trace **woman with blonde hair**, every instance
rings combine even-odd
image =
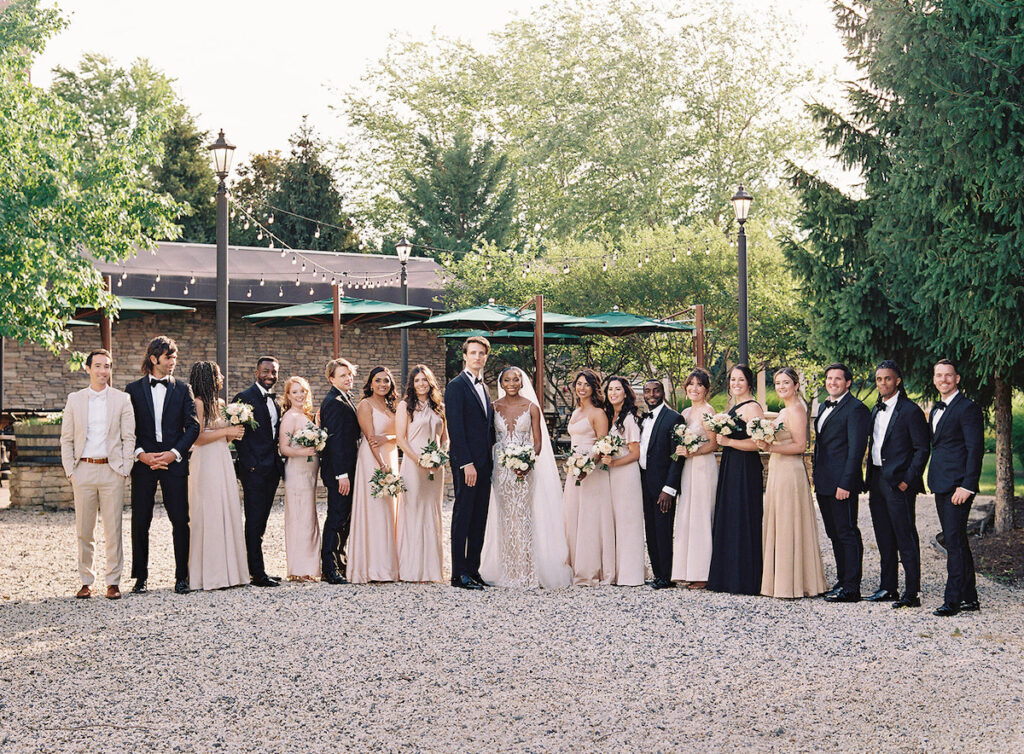
[[[316,449],[293,444],[293,435],[308,426],[315,425],[311,389],[306,379],[293,375],[284,384],[282,401],[284,411],[279,428],[279,450],[285,461],[285,539],[288,579],[294,581],[313,581],[321,576],[320,557],[321,538],[315,500],[319,459]]]

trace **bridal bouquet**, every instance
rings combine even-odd
[[[608,434],[598,440],[592,448],[591,452],[597,454],[610,457],[617,455],[619,451],[625,446],[625,440],[618,435]],[[609,469],[607,464],[601,464],[600,466],[604,471]]]
[[[306,426],[296,432],[288,434],[289,441],[295,446],[313,448],[318,451],[323,451],[325,447],[328,436],[327,430],[317,427],[313,422],[308,422]],[[313,457],[307,455],[306,462],[313,462]]]
[[[435,470],[443,466],[449,459],[449,454],[441,449],[436,439],[431,439],[423,449],[418,460],[418,466],[429,470],[428,478],[430,482],[435,480]]]
[[[775,442],[777,433],[783,426],[781,423],[777,424],[764,417],[754,417],[748,423],[748,432],[751,438],[756,441],[762,441],[770,445]]]
[[[497,454],[497,461],[500,466],[516,473],[518,483],[522,483],[526,480],[523,473],[533,469],[536,462],[536,454],[532,445],[522,444],[514,444],[501,447]]]
[[[370,480],[370,489],[372,497],[394,497],[406,490],[406,488],[400,476],[389,468],[378,468],[374,472]]]
[[[567,476],[571,476],[575,482],[575,486],[580,486],[581,482],[581,478],[584,474],[588,474],[596,469],[596,463],[593,457],[588,454],[582,454],[577,451],[571,454],[565,461],[565,467]]]
[[[234,402],[224,406],[221,412],[223,417],[230,425],[245,425],[251,429],[255,429],[259,426],[254,417],[253,408],[251,405],[243,402]]]
[[[708,442],[708,438],[696,433],[690,429],[684,424],[678,424],[673,429],[673,435],[677,446],[682,445],[689,452],[694,452],[702,445]],[[670,458],[674,461],[678,460],[678,454],[673,452]]]
[[[718,413],[713,415],[709,413],[705,413],[702,418],[703,423],[708,430],[713,433],[728,436],[738,429],[736,424],[734,418],[727,413]]]

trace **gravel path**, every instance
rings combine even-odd
[[[173,594],[169,522],[161,513],[153,520],[152,593],[111,603],[101,598],[77,602],[73,514],[0,509],[0,751],[325,751],[378,749],[451,751],[728,750],[1024,751],[1024,611],[1020,594],[985,579],[979,586],[983,612],[939,620],[930,611],[941,602],[945,563],[929,545],[922,546],[925,608],[895,612],[887,605],[829,605],[819,600],[787,601],[645,588],[576,588],[557,592],[463,591],[440,585],[329,586],[288,584],[274,590],[245,587],[211,593]],[[284,574],[282,509],[272,513],[266,549],[270,573]],[[877,585],[878,564],[866,503],[862,503],[861,526],[865,536],[865,592]],[[923,544],[938,530],[931,498],[918,501]],[[830,551],[826,556],[827,577],[834,577]]]

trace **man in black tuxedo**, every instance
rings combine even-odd
[[[683,458],[674,461],[670,458],[677,444],[672,434],[674,427],[682,421],[681,415],[664,403],[664,388],[659,380],[649,380],[644,384],[643,395],[648,411],[643,418],[641,426],[640,459],[642,496],[647,545],[654,576],[653,589],[672,588],[671,572],[673,552],[673,530],[676,502],[680,483]]]
[[[816,421],[816,438],[813,456],[813,480],[825,530],[832,543],[836,562],[838,584],[824,596],[828,602],[856,602],[861,599],[860,588],[862,573],[863,544],[858,526],[858,497],[863,488],[863,460],[871,428],[871,414],[865,405],[849,393],[853,375],[847,366],[836,363],[826,369],[825,385],[829,398],[824,403]]]
[[[446,386],[445,405],[450,441],[450,465],[452,470],[455,496],[451,529],[452,565],[451,586],[467,589],[482,589],[485,585],[479,570],[489,504],[491,476],[493,464],[492,451],[495,440],[492,403],[482,376],[491,345],[484,337],[470,337],[463,344],[464,370]]]
[[[357,368],[346,359],[334,359],[326,364],[326,377],[331,386],[320,407],[320,422],[328,437],[321,459],[320,475],[327,491],[327,515],[324,523],[321,552],[323,581],[333,584],[346,584],[347,559],[344,551],[349,533],[352,504],[352,484],[354,480],[360,431],[355,409],[349,396]]]
[[[935,615],[949,617],[964,611],[979,611],[974,564],[967,535],[967,524],[971,506],[978,491],[984,451],[983,416],[979,406],[959,392],[960,375],[954,363],[946,358],[934,365],[933,382],[941,398],[933,405],[929,420],[931,435],[931,461],[928,471],[928,486],[934,494],[947,556],[947,579],[943,605],[934,611]]]
[[[253,585],[264,587],[278,587],[280,579],[266,574],[262,549],[262,542],[269,516],[283,471],[283,462],[278,449],[278,429],[282,412],[273,389],[278,379],[279,363],[274,357],[264,356],[257,360],[254,384],[234,397],[233,401],[252,405],[257,428],[246,430],[241,440],[234,441],[237,456],[236,471],[243,488],[244,531],[250,580]]]
[[[132,576],[135,580],[132,593],[146,593],[148,579],[149,531],[154,510],[156,489],[159,484],[172,530],[175,564],[175,593],[188,593],[189,527],[188,481],[188,454],[200,431],[192,391],[188,383],[173,379],[177,358],[177,347],[173,339],[160,335],[149,344],[142,368],[144,377],[127,385],[125,389],[131,400],[136,426],[135,462],[131,470],[132,538]]]
[[[929,431],[923,411],[906,396],[902,372],[894,360],[884,360],[876,368],[875,379],[879,399],[872,413],[872,433],[869,439],[867,478],[870,511],[881,563],[880,588],[866,599],[873,602],[894,601],[894,608],[919,607],[921,603],[919,598],[921,574],[919,536],[916,527],[916,495],[923,491],[923,475],[929,454]],[[902,560],[906,588],[901,598],[898,592],[898,564]]]

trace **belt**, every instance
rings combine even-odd
[[[108,458],[98,458],[100,459],[92,458],[81,458],[80,461],[93,464],[108,464]]]

